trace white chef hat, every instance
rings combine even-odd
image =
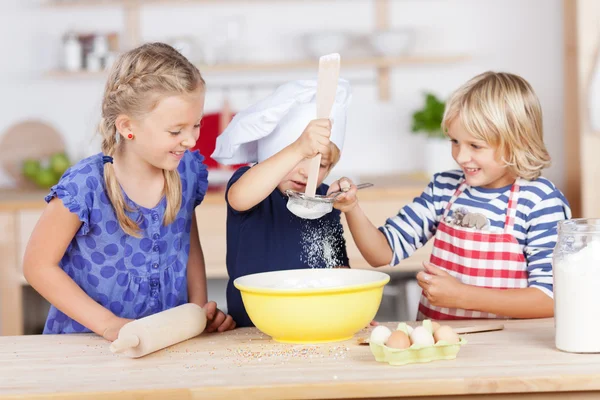
[[[237,114],[222,134],[217,137],[215,149],[211,157],[220,163],[226,165],[260,162],[265,160],[295,141],[301,135],[308,123],[316,118],[316,92],[317,84],[316,80],[296,80],[282,85],[271,95]],[[339,79],[335,98],[330,117],[333,121],[330,139],[341,151],[344,143],[346,122],[346,112],[352,96],[349,82],[343,79]]]

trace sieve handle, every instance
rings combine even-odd
[[[374,186],[374,184],[370,183],[364,183],[357,185],[357,190]],[[334,199],[338,196],[346,192],[346,191],[342,190],[340,191],[330,193],[327,197],[333,197]]]

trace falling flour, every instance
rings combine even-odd
[[[311,268],[332,268],[345,265],[342,256],[344,252],[345,242],[343,236],[343,229],[340,224],[334,222],[328,219],[308,221],[302,224],[301,241],[301,261],[305,263]]]

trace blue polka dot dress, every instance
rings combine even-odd
[[[139,206],[125,196],[126,201],[134,211],[127,214],[139,223],[141,230],[140,238],[127,235],[121,228],[105,191],[102,154],[97,154],[81,161],[68,170],[45,198],[47,202],[57,196],[71,212],[78,215],[82,225],[69,245],[59,265],[91,298],[120,317],[138,319],[188,302],[187,283],[187,265],[190,247],[190,231],[195,207],[202,202],[208,186],[208,172],[200,153],[187,151],[178,167],[182,185],[182,199],[181,208],[175,221],[167,227],[162,223],[166,208],[166,198],[162,199],[158,205],[151,209]],[[44,329],[44,334],[91,332],[91,331],[51,306]]]

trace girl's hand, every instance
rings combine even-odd
[[[333,182],[330,186],[327,194],[340,191],[344,191],[346,193],[341,194],[336,197],[336,201],[333,203],[333,207],[343,212],[348,212],[352,210],[358,203],[356,196],[357,187],[350,179],[343,177],[337,181]]]
[[[330,151],[329,147],[331,131],[331,121],[328,119],[315,119],[308,124],[302,134],[293,144],[294,148],[301,154],[303,158],[312,158],[318,154],[328,155]]]
[[[426,262],[423,264],[426,271],[422,271],[417,274],[417,280],[419,285],[423,290],[424,295],[432,305],[440,307],[457,308],[461,308],[462,296],[464,293],[464,284],[452,276],[447,272],[437,267],[430,263]]]
[[[115,316],[109,323],[109,325],[103,330],[102,336],[107,340],[111,342],[117,339],[120,329],[126,324],[134,320],[132,319],[128,319]]]
[[[210,301],[203,307],[206,313],[207,321],[207,325],[205,331],[210,333],[215,331],[222,332],[234,329],[237,325],[230,315],[227,315],[223,312],[217,308],[217,304],[213,301]]]

